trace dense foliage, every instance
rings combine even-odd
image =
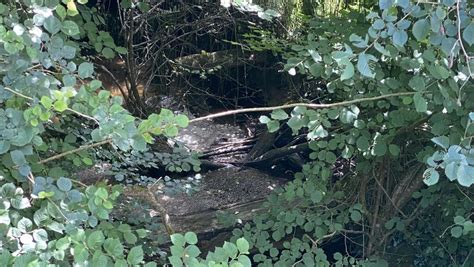
[[[277,109],[260,119],[272,133],[285,123],[296,133],[306,134],[311,152],[301,172],[281,190],[270,197],[266,205],[267,211],[243,227],[234,229],[234,239],[206,255],[200,255],[196,234],[172,234],[169,261],[173,266],[252,266],[327,266],[331,265],[380,266],[392,262],[416,264],[420,266],[469,266],[474,264],[472,245],[474,234],[472,188],[474,181],[474,150],[471,145],[474,134],[474,7],[465,0],[445,0],[438,2],[380,0],[367,16],[303,19],[303,25],[288,38],[265,33],[261,28],[248,35],[246,47],[254,51],[273,51],[283,57],[288,74],[321,81],[325,88],[314,89],[321,103],[335,103],[328,105],[304,102],[288,113],[286,109]],[[136,155],[146,155],[147,145],[154,143],[156,136],[173,137],[189,122],[187,118],[166,109],[142,119],[134,117],[122,107],[122,98],[111,95],[94,76],[94,66],[86,55],[95,52],[109,59],[128,50],[116,45],[111,35],[100,29],[105,21],[95,8],[86,7],[87,0],[10,0],[0,4],[0,154],[0,266],[29,266],[63,265],[96,266],[157,266],[155,262],[145,263],[142,245],[147,232],[109,218],[122,187],[103,184],[86,185],[76,179],[75,170],[95,164],[94,148],[103,146]],[[171,170],[199,169],[196,159],[176,152],[156,156]],[[264,19],[272,20],[277,14],[236,0],[238,7],[247,12],[257,11]],[[137,12],[147,13],[149,6],[123,1],[122,9],[138,8]],[[345,247],[335,252],[324,250],[322,246],[343,239]],[[418,257],[391,259],[388,251],[398,254],[416,250]],[[334,179],[334,164],[349,166],[345,176]],[[350,17],[352,23],[346,27],[339,26]]]
[[[295,133],[306,131],[313,152],[309,155],[311,160],[281,194],[269,200],[270,212],[254,221],[256,227],[245,228],[237,233],[252,241],[259,251],[254,260],[268,266],[276,263],[285,266],[300,259],[307,265],[328,265],[330,262],[318,247],[336,234],[358,241],[346,241],[358,245],[345,249],[348,256],[335,254],[333,259],[344,264],[356,262],[350,255],[368,256],[383,255],[386,248],[400,252],[416,248],[418,256],[407,261],[421,265],[468,265],[472,263],[472,240],[473,236],[472,209],[472,192],[468,188],[474,183],[472,137],[474,87],[472,82],[474,61],[473,6],[464,1],[443,1],[439,3],[427,3],[403,1],[379,1],[380,12],[371,12],[364,18],[359,15],[325,20],[320,18],[311,19],[292,41],[286,41],[260,31],[253,34],[248,42],[255,49],[272,50],[283,54],[286,61],[285,68],[290,75],[303,75],[324,81],[327,92],[320,92],[320,101],[324,103],[339,102],[333,105],[300,105],[289,114],[280,109],[273,111],[270,117],[264,116],[259,120],[267,125],[269,131],[277,131],[282,123],[286,123]],[[341,159],[356,162],[355,172],[334,183],[331,178],[334,164]],[[287,240],[292,235],[282,251],[274,246],[275,241]],[[365,20],[372,23],[366,31]],[[344,23],[349,17],[351,25]]]
[[[147,143],[152,143],[155,135],[176,136],[179,127],[187,127],[188,121],[184,115],[175,116],[171,111],[163,109],[159,114],[153,114],[143,120],[138,120],[123,109],[121,97],[111,97],[110,92],[102,90],[101,82],[93,79],[94,67],[80,52],[93,47],[107,57],[113,56],[114,52],[127,53],[124,48],[116,46],[109,34],[97,29],[104,21],[95,10],[83,6],[87,1],[10,1],[0,4],[0,76],[2,80],[0,87],[0,152],[2,159],[0,166],[1,192],[0,225],[1,233],[1,266],[32,266],[71,263],[96,266],[114,263],[119,266],[141,264],[143,260],[143,251],[136,238],[145,236],[146,232],[118,222],[109,222],[109,214],[121,188],[103,185],[87,186],[70,178],[76,168],[93,164],[93,154],[88,148],[108,145],[124,151],[131,150],[144,151]],[[81,127],[93,129],[86,134],[80,132]]]

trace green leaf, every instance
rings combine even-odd
[[[14,164],[18,166],[20,166],[26,164],[27,164],[27,162],[25,156],[23,152],[19,150],[14,150],[10,152],[10,155]]]
[[[148,235],[148,231],[144,229],[137,229],[136,232],[139,238],[143,238],[147,236]]]
[[[66,35],[73,36],[78,35],[80,32],[78,25],[74,22],[69,20],[63,22],[62,29],[61,29]]]
[[[313,63],[308,69],[310,74],[315,77],[320,77],[322,74],[324,70],[324,68],[322,64],[318,63]]]
[[[186,247],[185,252],[186,253],[188,257],[195,258],[199,256],[201,252],[198,247],[194,245],[189,245],[191,246]]]
[[[98,80],[93,80],[89,83],[89,87],[93,90],[94,90],[98,89],[102,87],[102,82]]]
[[[348,62],[345,66],[342,74],[341,75],[340,79],[343,80],[351,79],[354,75],[355,71],[354,72],[354,67],[352,63]]]
[[[369,66],[369,62],[373,56],[372,55],[368,55],[364,53],[360,53],[358,57],[357,68],[360,73],[364,76],[371,78],[373,78],[375,77],[375,73],[373,73]]]
[[[463,228],[460,226],[455,226],[451,228],[451,234],[454,238],[458,238],[462,236],[463,232]]]
[[[43,229],[37,229],[33,231],[33,237],[36,242],[47,242],[48,240],[48,236],[47,232]]]
[[[17,227],[22,233],[26,233],[30,231],[33,224],[31,220],[27,218],[22,218],[18,221],[17,226]]]
[[[86,62],[84,62],[80,64],[78,70],[78,74],[82,79],[89,78],[91,77],[94,71],[94,69],[93,64]]]
[[[243,267],[251,267],[252,265],[251,261],[249,257],[245,255],[239,255],[238,259],[239,263],[241,263]]]
[[[305,126],[306,126],[305,120],[300,118],[298,117],[300,116],[294,116],[296,117],[292,117],[287,121],[287,125],[292,129],[294,133],[296,133],[302,128]]]
[[[335,163],[337,159],[337,157],[332,151],[328,151],[326,154],[326,160],[325,158],[326,162],[327,162],[331,164]]]
[[[312,202],[316,204],[321,202],[323,198],[323,196],[322,192],[318,190],[314,190],[314,191],[310,193],[310,198]]]
[[[102,232],[100,231],[94,231],[88,236],[87,241],[87,246],[90,248],[96,249],[103,245],[105,238]]]
[[[419,76],[414,76],[409,82],[409,86],[413,89],[417,91],[423,91],[426,87],[426,86],[425,82],[423,78]]]
[[[237,238],[236,244],[238,249],[240,253],[245,254],[247,254],[249,251],[249,245],[248,241],[244,238],[243,237],[238,239]]]
[[[61,191],[68,192],[72,187],[72,183],[70,179],[64,177],[60,177],[56,182],[58,187]]]
[[[106,47],[102,50],[102,54],[105,58],[109,59],[113,59],[115,57],[115,53],[111,48],[107,47]]]
[[[181,256],[172,256],[168,258],[169,262],[171,263],[172,267],[179,267],[183,266],[183,263],[180,257]]]
[[[427,19],[420,19],[414,23],[412,30],[412,32],[414,36],[417,40],[418,41],[424,40],[427,36],[430,30],[430,25]]]
[[[438,145],[444,149],[448,149],[449,145],[449,138],[445,136],[441,136],[430,139],[432,142]]]
[[[0,224],[9,225],[10,225],[11,221],[10,216],[9,218],[9,213],[7,212],[1,212],[0,215]]]
[[[17,54],[19,50],[13,43],[5,42],[4,44],[4,48],[9,54],[14,55],[12,54]]]
[[[82,244],[76,244],[74,247],[73,251],[74,257],[75,262],[79,263],[84,262],[89,258],[89,254],[86,247]]]
[[[73,0],[67,1],[66,7],[67,5],[67,14],[70,16],[75,16],[79,14],[78,9],[77,11],[77,7],[74,1]]]
[[[228,242],[224,242],[223,248],[225,249],[229,258],[233,258],[237,257],[238,251],[237,246],[232,243]]]
[[[184,128],[188,126],[189,124],[189,120],[187,116],[180,114],[175,117],[175,121],[178,126],[182,128]]]
[[[400,154],[400,150],[399,146],[392,144],[390,144],[388,148],[389,148],[389,152],[394,156],[398,156]]]
[[[187,232],[184,237],[186,242],[187,242],[187,243],[192,245],[197,244],[198,241],[197,236],[194,232]]]
[[[427,104],[428,104],[424,97],[419,93],[416,93],[413,97],[413,99],[415,106],[417,112],[426,112],[427,110]]]
[[[43,96],[40,101],[43,106],[47,109],[50,109],[52,107],[53,101],[52,99],[46,96]]]
[[[54,108],[56,111],[63,112],[68,108],[66,101],[62,100],[64,99],[60,99],[54,102]]]
[[[359,150],[364,151],[366,151],[369,147],[369,141],[365,136],[361,136],[357,139],[356,144]]]
[[[385,22],[381,19],[377,19],[373,22],[372,27],[377,30],[383,30],[381,29],[385,28]]]
[[[165,128],[164,133],[167,137],[173,137],[177,136],[179,131],[177,127],[172,125],[170,126]]]
[[[379,6],[381,10],[384,10],[390,8],[393,4],[393,0],[379,0]]]
[[[68,248],[69,248],[69,247],[71,243],[68,237],[65,237],[58,239],[55,245],[56,247],[56,249],[60,250],[64,250]]]
[[[445,173],[447,177],[450,181],[453,181],[457,179],[457,171],[459,167],[459,163],[454,161],[448,163],[445,168]]]
[[[272,120],[268,117],[263,115],[264,116],[260,116],[259,119],[260,123],[265,124],[266,124]]]
[[[474,167],[472,167],[466,164],[461,164],[458,169],[457,172],[457,179],[459,184],[465,187],[470,187],[473,183],[474,185]]]
[[[280,125],[279,121],[275,120],[268,122],[267,125],[268,131],[271,133],[278,131],[278,130],[280,126]]]
[[[313,138],[318,137],[323,138],[328,136],[328,131],[324,129],[325,128],[321,125],[318,126],[318,127],[308,134],[308,137],[311,139],[315,139]]]
[[[0,140],[0,154],[3,154],[10,150],[11,145],[10,142],[2,140],[1,142]]]
[[[350,215],[351,219],[355,222],[357,222],[361,220],[362,218],[362,213],[361,215],[360,211],[356,210],[353,210]]]
[[[374,47],[377,51],[386,56],[390,56],[390,52],[383,46],[377,42],[375,42],[374,45]]]
[[[109,195],[106,189],[102,187],[101,187],[97,189],[94,194],[96,196],[103,200],[107,199]]]
[[[61,19],[62,20],[64,20],[67,15],[67,12],[65,7],[61,5],[57,5],[55,10],[58,15]]]
[[[181,247],[185,245],[185,239],[183,235],[179,234],[174,234],[170,236],[172,243],[177,246],[181,246]]]
[[[377,142],[374,146],[374,152],[376,156],[384,156],[386,154],[387,150],[387,145],[383,142]]]
[[[123,252],[124,248],[119,239],[112,238],[108,238],[104,243],[103,247],[109,254],[115,257],[119,257],[123,256]]]
[[[126,260],[122,259],[118,259],[117,261],[116,259],[114,266],[112,267],[129,267],[129,265]]]
[[[423,180],[424,183],[429,186],[435,185],[439,180],[439,173],[433,168],[428,168],[423,174],[424,179]]]
[[[125,47],[116,47],[115,50],[117,53],[122,54],[127,54],[128,51],[127,50]]]
[[[471,47],[474,43],[474,22],[471,22],[463,31],[462,36],[463,34],[463,38]]]
[[[393,33],[392,38],[393,43],[397,46],[403,47],[406,43],[408,40],[408,35],[405,30],[398,29]]]
[[[462,216],[455,216],[454,219],[453,218],[455,224],[461,225],[467,220]]]
[[[283,110],[281,109],[276,109],[278,110],[274,110],[271,114],[271,118],[275,120],[284,120],[288,118],[288,114]]]
[[[92,159],[88,157],[85,157],[81,159],[83,163],[90,166],[93,165],[93,161]]]
[[[127,256],[127,262],[132,265],[136,265],[140,264],[143,260],[144,254],[141,246],[134,246],[130,251]]]
[[[44,21],[43,27],[49,32],[53,35],[59,32],[60,31],[62,26],[61,21],[54,16],[48,16]]]

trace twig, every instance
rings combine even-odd
[[[474,249],[474,248],[471,248],[471,249],[466,257],[466,258],[462,265],[460,266],[463,267],[464,267],[469,259],[471,254]]]
[[[253,145],[241,145],[243,146],[235,147],[231,147],[226,149],[222,149],[222,147],[214,150],[207,151],[199,158],[208,158],[212,156],[220,155],[225,154],[242,151],[246,150],[253,147]]]
[[[154,185],[147,187],[147,193],[150,198],[151,203],[155,209],[157,209],[160,214],[162,221],[163,225],[164,225],[168,235],[171,235],[175,233],[175,232],[172,225],[170,217],[167,211],[156,199],[156,198],[155,194],[151,191],[154,187],[155,183]]]
[[[128,100],[128,95],[127,95],[122,87],[122,86],[117,79],[114,74],[113,74],[103,65],[99,65],[102,70],[104,71],[111,77],[113,81],[116,85],[121,93],[126,102],[126,103],[130,103],[129,98]]]
[[[465,196],[471,203],[474,202],[464,191],[460,188],[458,184],[456,184],[457,188],[463,196]]]
[[[66,156],[72,154],[91,148],[99,146],[110,143],[113,141],[111,139],[107,139],[99,142],[81,146],[78,148],[61,153],[37,162],[39,164],[43,164]]]
[[[390,196],[386,190],[383,186],[375,176],[374,174],[374,178],[376,182],[384,193],[389,200],[392,204],[395,209],[402,215],[406,218],[408,217],[397,205]]]
[[[373,101],[392,97],[399,96],[412,95],[416,92],[401,92],[397,93],[383,95],[374,97],[364,98],[346,101],[327,104],[301,103],[295,103],[277,106],[263,107],[251,108],[247,108],[227,111],[216,113],[201,117],[190,120],[190,123],[221,117],[238,114],[245,113],[267,112],[279,109],[286,109],[301,106],[314,109],[328,108],[341,106],[345,106],[357,103],[369,101]]]

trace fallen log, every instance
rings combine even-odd
[[[243,146],[233,147],[226,147],[228,148],[212,151],[213,152],[204,153],[200,158],[204,159],[213,156],[225,154],[230,154],[234,152],[244,151],[249,149],[253,146],[251,145],[241,145]]]
[[[267,131],[265,131],[258,139],[257,143],[256,143],[248,154],[245,160],[245,162],[250,162],[254,160],[262,155],[268,151],[271,150],[274,144],[275,139],[277,135],[276,133],[271,133]]]
[[[241,162],[240,164],[244,166],[252,166],[252,167],[264,165],[271,164],[274,160],[289,156],[295,153],[297,153],[305,151],[309,148],[309,144],[310,143],[306,142],[301,144],[272,149],[272,150],[268,151],[262,155],[253,160],[249,161]]]

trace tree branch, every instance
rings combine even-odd
[[[66,156],[72,154],[91,148],[99,146],[110,143],[113,141],[111,139],[107,139],[99,142],[81,146],[78,148],[61,153],[37,162],[39,164],[43,164]]]
[[[402,92],[396,93],[383,95],[374,97],[364,98],[346,101],[326,104],[302,103],[295,103],[277,106],[266,107],[248,108],[227,111],[216,113],[201,117],[190,120],[190,123],[221,117],[238,114],[244,113],[267,112],[279,109],[284,109],[293,108],[299,106],[315,109],[330,108],[332,107],[345,106],[357,103],[378,100],[398,96],[412,95],[416,92]]]

